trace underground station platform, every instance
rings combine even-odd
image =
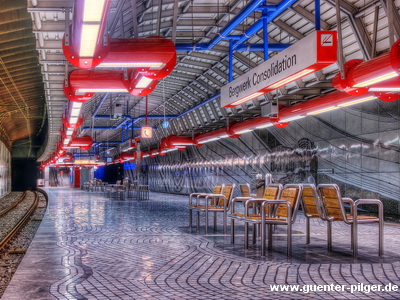
[[[5,300],[96,299],[139,299],[400,299],[400,0],[0,0],[0,297]]]
[[[230,234],[223,234],[222,216],[217,217],[217,231],[213,232],[213,225],[209,225],[209,234],[205,235],[204,216],[201,216],[200,231],[194,226],[189,229],[188,196],[160,193],[150,193],[149,200],[111,199],[104,195],[65,188],[48,188],[49,206],[41,225],[27,253],[2,298],[7,300],[34,299],[248,299],[395,299],[400,297],[399,291],[378,291],[368,290],[375,286],[400,285],[400,261],[398,235],[400,224],[384,222],[384,254],[381,258],[378,253],[378,226],[374,224],[359,224],[358,229],[358,255],[354,259],[350,243],[350,226],[342,222],[334,222],[332,230],[332,251],[327,250],[326,222],[311,218],[310,243],[306,244],[306,224],[304,216],[300,213],[293,227],[293,243],[292,256],[288,257],[286,251],[286,228],[279,226],[274,230],[272,250],[267,250],[265,256],[261,256],[260,238],[253,244],[250,237],[249,249],[244,249],[243,225],[237,225],[235,244],[231,245]],[[283,289],[289,285],[300,287],[303,291],[273,290],[279,287]]]

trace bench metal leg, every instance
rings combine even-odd
[[[248,229],[249,225],[248,222],[245,222],[245,226],[244,239],[244,245],[245,249],[248,249]]]
[[[218,213],[214,212],[214,222],[213,226],[214,228],[213,229],[215,233],[217,229],[217,214]]]
[[[223,213],[223,228],[224,234],[227,234],[227,213],[225,210]]]
[[[327,232],[328,246],[328,250],[331,251],[332,249],[332,222],[329,222],[328,220],[327,225]]]
[[[272,248],[272,238],[273,230],[273,226],[272,224],[268,224],[268,249],[271,250]]]
[[[262,222],[261,225],[260,229],[261,233],[261,256],[265,256],[266,251],[265,247],[266,239],[266,228],[265,228],[266,226],[264,222]]]
[[[287,255],[289,258],[292,254],[292,225],[290,219],[287,225]]]
[[[231,244],[233,245],[235,241],[235,223],[234,219],[231,219]]]
[[[383,246],[384,248],[383,239],[383,232],[384,234],[383,227],[383,216],[381,216],[379,222],[379,256],[383,256],[384,255],[384,251]]]
[[[198,211],[196,211],[197,217],[197,231],[200,231],[200,212]]]
[[[208,211],[206,208],[205,213],[205,234],[208,234],[208,227],[209,223],[208,216]]]
[[[257,224],[253,224],[253,238],[252,243],[255,244],[256,244],[256,240],[257,228]]]

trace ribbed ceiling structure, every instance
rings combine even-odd
[[[149,97],[149,113],[153,115],[180,115],[178,119],[171,120],[171,125],[166,130],[160,127],[161,120],[150,120],[150,125],[157,127],[154,138],[145,142],[145,147],[155,147],[162,137],[172,134],[191,136],[198,133],[203,133],[226,125],[228,121],[249,119],[260,115],[261,106],[272,101],[279,101],[279,104],[290,105],[333,91],[331,79],[339,70],[338,65],[333,65],[259,98],[248,102],[236,108],[220,108],[218,96],[213,98],[228,81],[228,41],[222,41],[210,51],[178,51],[177,65],[172,73],[158,84],[157,88]],[[192,44],[207,43],[219,33],[224,26],[238,14],[249,1],[243,0],[112,0],[107,29],[111,38],[140,38],[157,35],[171,39],[176,43]],[[66,73],[74,68],[67,63],[63,54],[61,41],[66,27],[66,19],[72,19],[72,1],[58,0],[54,1],[28,0],[28,9],[32,17],[43,78],[49,117],[49,137],[47,147],[39,160],[46,160],[55,150],[62,125],[61,121],[67,102],[62,89]],[[390,29],[398,39],[400,34],[399,1],[353,0],[340,0],[341,10],[341,27],[343,31],[343,52],[345,61],[356,58],[367,60],[389,50],[390,45],[387,11],[387,3],[393,6],[394,14]],[[118,103],[122,105],[125,114],[135,117],[145,114],[145,105],[143,99],[129,94],[112,93],[108,94],[97,94],[84,105],[85,121],[80,130],[81,134],[89,134],[98,142],[121,140],[121,131],[118,127],[125,119],[98,119],[97,115],[113,115],[113,104]],[[315,30],[314,0],[299,0],[268,24],[268,37],[270,43],[294,43]],[[264,61],[263,52],[251,51],[235,51],[234,56],[233,76],[236,78]],[[321,0],[321,29],[330,30],[337,30],[337,20],[334,0]],[[230,34],[235,35],[243,35],[249,27],[261,18],[261,12],[255,11]],[[245,40],[250,44],[263,44],[262,30]],[[191,108],[210,98],[214,99],[193,110]],[[137,136],[140,132],[131,130],[128,134],[129,137]],[[134,126],[141,126],[143,121],[139,120]],[[273,57],[277,52],[269,52],[269,57]],[[272,5],[281,1],[267,1]],[[117,128],[105,130],[104,127]]]
[[[43,85],[36,47],[35,37],[32,32],[32,22],[29,14],[27,11],[27,4],[24,0],[0,1],[0,139],[10,148],[14,142],[21,139],[29,138],[31,148],[39,146],[32,143],[33,138],[39,133],[46,118],[45,111],[45,102]]]

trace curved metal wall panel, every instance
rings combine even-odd
[[[356,198],[378,198],[384,200],[386,213],[400,214],[400,182],[400,111],[399,102],[383,102],[377,100],[353,107],[329,112],[295,121],[285,128],[272,127],[244,134],[238,139],[224,139],[206,144],[201,147],[190,147],[184,152],[177,151],[144,160],[149,164],[147,173],[151,190],[178,193],[189,193],[195,191],[209,191],[215,183],[239,183],[254,182],[256,174],[272,173],[274,180],[284,183],[297,182],[308,182],[321,183],[334,182],[340,185],[345,196]]]
[[[0,197],[1,197],[10,192],[11,192],[11,154],[9,150],[4,143],[0,141]]]

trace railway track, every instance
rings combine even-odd
[[[48,198],[46,192],[38,189],[39,192],[13,193],[6,196],[9,199],[4,199],[0,206],[0,283],[0,297],[1,297],[23,257],[40,224],[46,210],[48,203]]]
[[[25,192],[20,199],[11,205],[11,206],[4,209],[0,212],[0,218],[10,212],[18,206],[22,204],[25,199],[29,196],[29,193],[33,193],[34,199],[31,204],[27,208],[20,218],[15,224],[11,230],[0,240],[0,251],[2,251],[7,245],[15,236],[26,224],[30,219],[30,218],[38,207],[39,200],[39,196],[37,192]],[[0,221],[1,223],[1,218]]]

